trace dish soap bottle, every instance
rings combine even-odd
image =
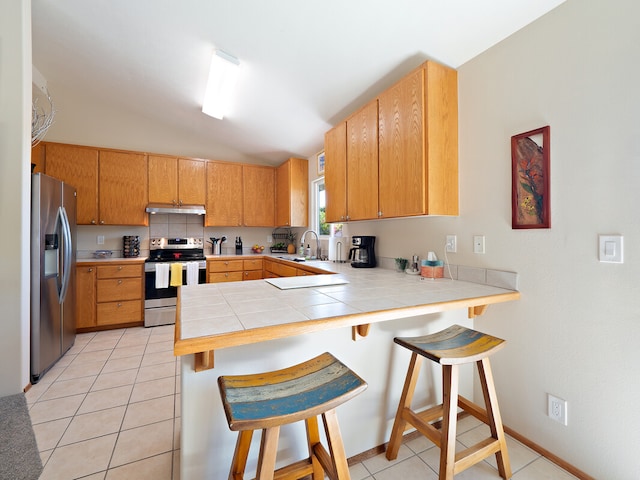
[[[311,255],[311,253],[310,244],[308,244],[306,249],[305,250],[304,254],[305,258],[310,259]]]
[[[301,242],[298,253],[299,255],[299,256],[303,257],[304,255],[304,246],[302,242]]]

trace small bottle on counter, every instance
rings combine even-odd
[[[301,242],[298,253],[298,255],[302,257],[303,255],[304,257],[304,246],[302,242]]]
[[[305,259],[306,258],[310,258],[311,256],[311,251],[310,244],[308,244],[304,252]]]
[[[242,253],[243,246],[242,245],[242,241],[241,237],[236,237],[235,248],[236,246],[236,255],[242,255],[243,251]]]

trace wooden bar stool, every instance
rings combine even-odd
[[[392,460],[397,457],[404,430],[412,426],[441,448],[439,474],[439,480],[452,480],[453,476],[495,453],[500,476],[506,480],[512,475],[504,432],[498,406],[497,398],[488,357],[506,344],[504,340],[473,330],[458,325],[454,325],[440,332],[426,336],[410,338],[395,338],[394,342],[412,351],[410,363],[386,453],[387,459]],[[411,403],[423,357],[442,364],[443,403],[420,412],[411,410]],[[491,431],[490,437],[463,451],[456,453],[455,450],[458,407],[474,416],[488,425]],[[482,387],[486,410],[459,395],[459,365],[476,361]],[[442,417],[441,429],[436,428],[430,423]]]
[[[255,480],[285,479],[292,480],[311,475],[314,480],[324,480],[324,471],[333,480],[350,480],[347,460],[338,424],[335,408],[368,388],[366,382],[328,352],[298,365],[281,370],[259,374],[219,377],[218,382],[226,416],[230,430],[239,432],[229,477],[230,480],[243,480],[253,430],[262,430],[260,450]],[[280,425],[305,420],[309,454],[308,458],[275,471],[277,448]],[[322,415],[329,451],[320,443],[317,416]]]

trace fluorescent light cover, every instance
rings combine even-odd
[[[202,108],[203,113],[218,119],[222,119],[227,112],[234,92],[238,77],[239,71],[239,61],[234,57],[220,50],[215,50],[212,57],[208,81]]]

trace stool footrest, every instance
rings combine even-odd
[[[313,474],[313,468],[312,463],[310,459],[304,459],[299,461],[281,468],[274,472],[274,480],[297,480],[305,476]]]
[[[460,452],[456,453],[455,457],[454,472],[456,474],[468,468],[493,454],[501,450],[500,441],[491,437],[489,437]]]

